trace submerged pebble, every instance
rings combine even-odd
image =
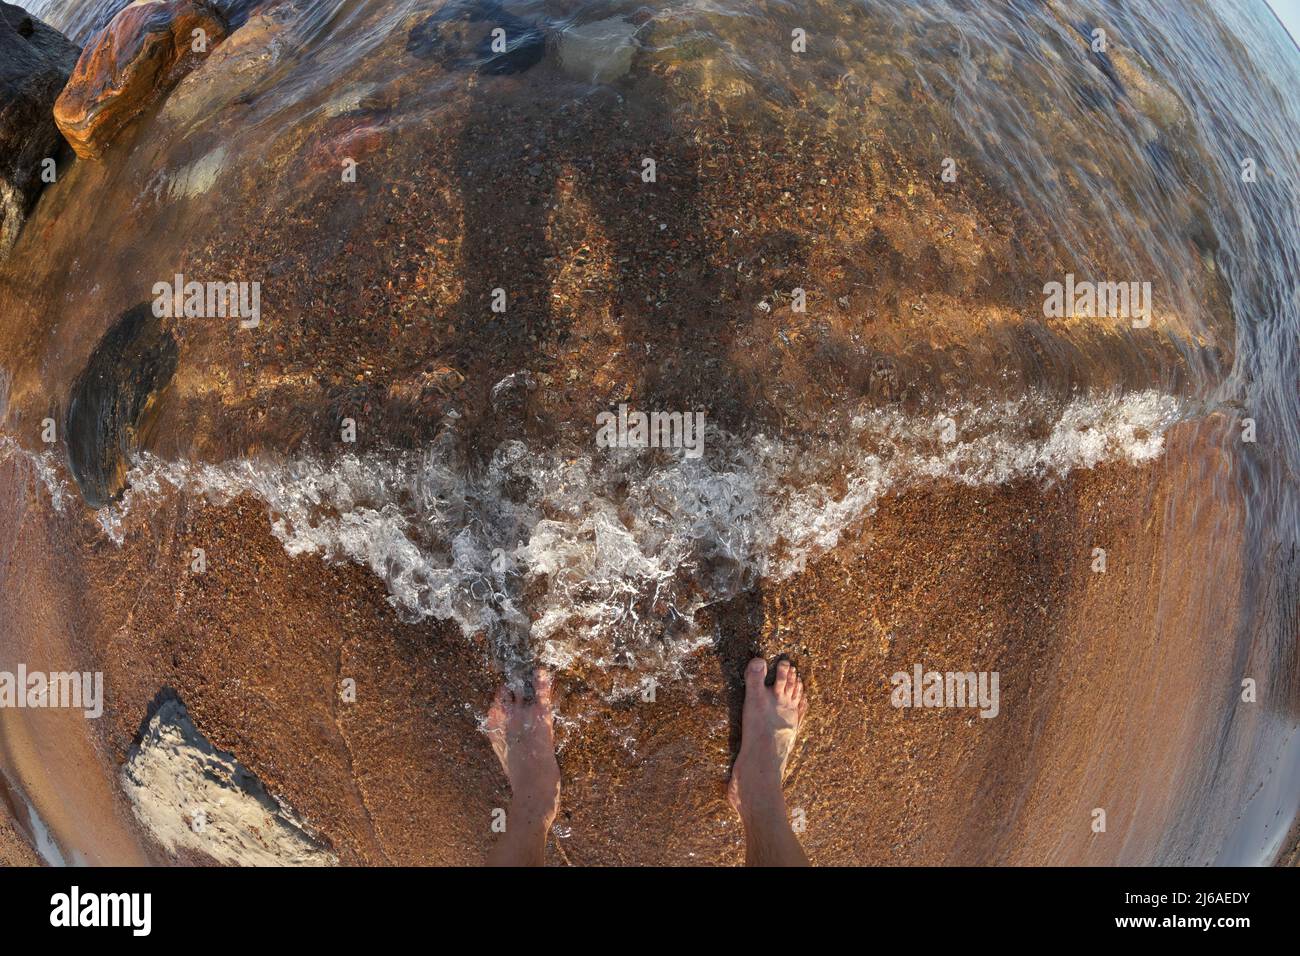
[[[638,27],[621,18],[615,17],[568,28],[561,32],[559,38],[559,59],[564,72],[576,79],[598,83],[608,83],[625,75],[630,71],[636,47],[635,38]]]

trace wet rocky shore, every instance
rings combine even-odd
[[[496,684],[533,659],[557,662],[564,806],[549,851],[554,863],[739,863],[741,830],[722,793],[737,741],[741,666],[753,653],[794,655],[814,701],[787,789],[809,823],[801,839],[817,863],[1205,863],[1267,845],[1236,826],[1265,758],[1300,710],[1293,648],[1285,650],[1294,555],[1258,601],[1259,514],[1288,507],[1272,470],[1286,453],[1243,448],[1241,418],[1259,414],[1239,385],[1262,351],[1247,323],[1228,213],[1237,183],[1214,175],[1207,121],[1138,31],[1115,28],[1104,56],[1089,47],[1092,5],[1058,3],[992,24],[1033,52],[1013,63],[1007,38],[960,51],[958,24],[861,4],[757,5],[742,16],[614,3],[234,4],[168,0],[61,10],[70,40],[19,8],[0,4],[0,140],[25,158],[0,172],[0,393],[3,617],[24,623],[0,658],[103,673],[109,692],[102,721],[0,711],[3,764],[64,849],[93,862],[238,862],[479,863],[506,785],[478,726]],[[209,853],[173,794],[146,812],[125,768],[137,758],[163,691],[184,703],[194,748],[250,775],[248,813],[301,825],[269,850],[232,837]],[[704,413],[710,427],[699,472],[670,450],[600,459],[595,416],[621,406]],[[1001,673],[999,719],[891,707],[889,675],[923,666]],[[1108,314],[1048,315],[1043,286],[1072,275],[1157,280],[1149,322]],[[1069,425],[1069,410],[1151,394],[1178,412],[1119,432],[1100,414]],[[33,862],[26,811],[14,801],[0,844],[5,862]],[[187,306],[186,281],[236,292],[219,316]],[[1243,676],[1274,677],[1259,710],[1235,706]],[[1223,744],[1213,775],[1195,757],[1207,736]],[[1095,807],[1109,808],[1110,839],[1088,828]],[[555,624],[559,592],[584,611]],[[565,468],[592,481],[564,498]],[[794,51],[791,30],[807,28],[811,53]],[[51,157],[54,181],[29,175]]]

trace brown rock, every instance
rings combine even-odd
[[[426,374],[428,384],[440,392],[448,394],[459,388],[465,382],[465,377],[457,369],[446,366],[441,366]]]
[[[447,366],[441,366],[425,371],[414,379],[394,381],[389,387],[388,394],[390,400],[414,403],[418,402],[431,392],[446,396],[455,392],[465,382],[465,377],[457,369]]]
[[[226,24],[218,12],[202,0],[138,0],[118,13],[87,45],[54,108],[55,122],[81,158],[97,159],[127,125],[191,71],[226,34]],[[203,30],[206,37],[203,51],[194,50],[194,31]]]
[[[76,62],[78,48],[55,30],[18,7],[0,1],[0,259],[11,249],[44,183],[41,175],[43,159],[55,158],[63,146],[52,116],[52,106]]]

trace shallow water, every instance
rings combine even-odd
[[[887,409],[853,419],[846,439],[816,456],[760,436],[746,443],[716,431],[705,433],[709,459],[648,467],[632,449],[616,452],[606,461],[536,451],[516,442],[498,449],[486,471],[475,473],[446,439],[420,454],[280,462],[264,459],[200,466],[145,457],[129,475],[123,501],[99,511],[107,535],[119,542],[135,520],[132,508],[171,489],[223,503],[248,493],[265,503],[274,517],[273,532],[291,555],[309,554],[366,565],[386,583],[394,606],[412,623],[430,616],[457,621],[466,634],[494,633],[507,669],[525,668],[535,657],[551,667],[569,667],[579,658],[599,668],[626,667],[635,670],[665,668],[700,645],[689,623],[700,607],[732,598],[762,580],[784,580],[836,545],[844,531],[859,524],[891,488],[932,477],[981,486],[1033,477],[1047,480],[1107,461],[1147,462],[1161,454],[1163,430],[1183,415],[1177,400],[1147,391],[1116,399],[1077,401],[1057,411],[1036,395],[1016,403],[950,410],[919,421]],[[967,432],[943,441],[943,422],[958,418]],[[1051,424],[1045,437],[1030,438],[1039,415]],[[543,596],[525,595],[527,583],[544,581]],[[529,490],[515,501],[511,485]]]
[[[264,283],[266,336],[240,338],[227,327],[175,322],[180,367],[122,467],[124,496],[95,515],[105,544],[159,533],[150,515],[170,498],[217,503],[250,494],[288,553],[356,563],[375,573],[404,620],[451,619],[510,675],[537,659],[591,675],[612,698],[632,692],[646,673],[679,675],[681,661],[713,641],[696,612],[793,577],[866,525],[881,497],[939,480],[978,486],[1059,479],[1109,461],[1161,468],[1165,432],[1177,423],[1218,449],[1220,464],[1167,508],[1205,520],[1240,512],[1245,525],[1219,556],[1193,564],[1180,539],[1166,541],[1157,580],[1191,580],[1179,610],[1230,608],[1237,630],[1218,687],[1248,673],[1270,689],[1260,718],[1241,719],[1223,699],[1202,718],[1212,734],[1185,774],[1177,817],[1135,859],[1264,862],[1282,849],[1276,830],[1296,813],[1295,788],[1256,786],[1268,774],[1294,779],[1300,444],[1300,221],[1300,55],[1262,4],[984,3],[520,3],[461,5],[353,1],[227,6],[237,31],[98,168],[74,163],[44,198],[0,280],[6,351],[0,455],[33,476],[11,492],[34,506],[84,508],[73,474],[36,438],[41,420],[64,404],[102,335],[173,273]],[[595,453],[592,419],[622,398],[709,410],[704,456]],[[570,279],[552,260],[631,262],[588,307],[536,306],[528,342],[496,329],[473,297],[510,273],[512,295],[546,301]],[[564,75],[556,52],[565,27],[616,15],[637,25],[637,54],[627,78],[599,86]],[[1041,313],[1042,286],[1070,274],[1097,280],[1152,283],[1152,327],[1106,316],[1053,322]],[[616,346],[594,359],[630,377],[565,396],[567,367],[535,363],[535,352],[585,336],[584,315],[605,307],[617,320]],[[800,326],[781,293],[839,260],[899,258],[889,296],[824,281],[817,326]],[[749,145],[723,138],[733,128],[762,142],[759,163],[776,162],[799,213],[710,193],[710,176],[735,176]],[[782,353],[770,316],[820,343],[806,379],[783,364],[771,391],[749,392],[748,354]],[[628,167],[657,149],[674,193],[664,206],[641,206],[605,186],[612,155]],[[412,410],[392,387],[433,356],[463,368],[466,388]],[[32,10],[83,43],[119,3],[37,2]],[[881,215],[882,246],[857,233],[856,205],[906,209],[915,233]],[[374,409],[372,438],[351,450],[333,440],[339,417]],[[622,120],[628,143],[584,151],[592,114]],[[972,212],[946,191],[940,172],[946,159],[979,183]],[[501,60],[481,45],[495,22],[525,44]],[[368,173],[357,191],[339,192],[337,167],[355,155]],[[662,231],[706,257],[696,280]],[[1235,560],[1245,568],[1239,592],[1222,593],[1220,572]],[[949,223],[956,239],[933,268],[924,257]],[[809,53],[789,50],[795,28],[807,30]],[[1099,25],[1111,40],[1104,54],[1088,48]],[[1238,441],[1245,418],[1255,421],[1256,442]],[[978,252],[1001,249],[995,269]],[[602,289],[584,272],[574,287]]]

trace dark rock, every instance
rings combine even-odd
[[[506,31],[504,52],[495,52],[492,48],[493,39],[490,33],[481,42],[478,50],[482,61],[478,72],[489,75],[507,75],[524,72],[536,65],[544,56],[546,47],[545,36],[539,28],[511,17],[509,22],[502,22],[499,27]]]
[[[125,476],[132,455],[145,444],[156,395],[169,382],[177,366],[178,346],[170,332],[164,330],[149,305],[140,305],[128,311],[104,336],[74,384],[64,427],[69,467],[87,504],[97,509],[114,501],[125,489]]]
[[[63,144],[53,118],[53,107],[77,60],[79,49],[55,30],[16,6],[0,1],[0,259],[9,253],[44,184],[41,176],[43,160],[57,157]]]

